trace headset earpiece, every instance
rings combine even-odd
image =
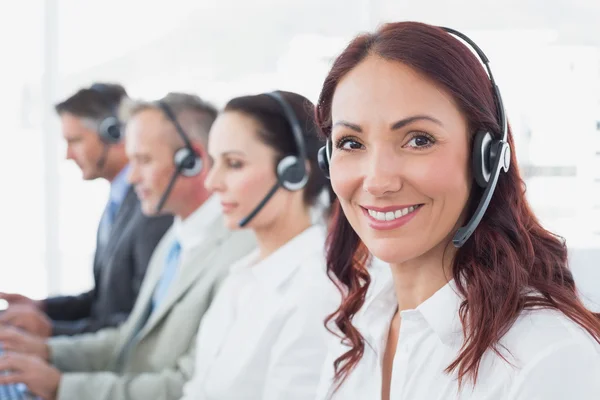
[[[114,116],[108,116],[101,121],[98,128],[98,132],[102,141],[108,144],[115,144],[120,142],[122,137],[122,129],[120,121]]]
[[[491,167],[492,163],[491,154],[491,148],[494,141],[492,135],[486,131],[478,131],[473,140],[472,159],[473,164],[472,169],[475,181],[480,187],[484,188],[488,185],[491,175]]]
[[[326,146],[324,146],[319,149],[318,154],[318,165],[325,177],[329,178],[329,165],[328,161],[326,157]]]
[[[98,133],[102,141],[107,144],[115,144],[120,142],[122,138],[122,126],[117,114],[117,110],[119,103],[114,104],[109,98],[109,90],[105,84],[95,83],[89,89],[99,94],[103,103],[107,106],[111,114],[103,118],[98,125]]]
[[[306,167],[300,163],[304,162],[297,157],[289,155],[283,158],[277,165],[277,177],[282,187],[290,191],[295,191],[303,189],[308,181],[308,174],[306,174]]]
[[[325,146],[321,147],[318,152],[317,158],[319,167],[326,178],[330,179],[329,164],[331,153],[331,141],[328,139]]]
[[[158,101],[158,106],[160,107],[167,118],[174,126],[177,133],[184,142],[184,147],[181,148],[174,153],[174,163],[176,167],[176,171],[180,174],[187,177],[192,177],[197,175],[201,172],[203,165],[201,157],[194,149],[188,135],[178,121],[175,114],[169,105],[163,101]]]
[[[184,147],[177,150],[174,154],[174,163],[178,171],[180,171],[181,175],[188,177],[192,177],[197,175],[201,172],[203,164],[202,163],[202,159],[194,152],[190,151],[190,148]]]
[[[287,101],[283,98],[279,92],[268,92],[267,95],[277,101],[283,110],[287,121],[291,128],[298,152],[298,156],[290,155],[283,158],[278,164],[276,168],[277,178],[281,186],[287,190],[294,191],[298,191],[305,187],[308,181],[309,177],[305,164],[305,160],[307,159],[304,138],[300,122],[294,111]]]

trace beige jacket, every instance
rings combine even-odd
[[[173,282],[167,297],[156,311],[147,319],[148,312],[154,290],[161,276],[166,255],[174,238],[173,227],[168,231],[157,247],[151,261],[138,298],[129,319],[118,328],[105,329],[93,334],[62,338],[54,338],[49,341],[52,363],[64,373],[60,383],[57,400],[157,400],[180,399],[184,385],[193,375],[195,356],[195,340],[200,322],[211,301],[224,275],[232,264],[255,248],[254,236],[248,231],[229,232],[224,226],[220,216],[208,227],[209,237],[182,257],[177,278]],[[132,334],[139,330],[138,336]]]

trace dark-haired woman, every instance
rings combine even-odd
[[[330,348],[330,360],[326,364],[317,399],[519,400],[600,399],[600,317],[584,308],[568,268],[565,244],[542,227],[528,206],[514,153],[509,152],[513,142],[498,90],[483,64],[460,33],[416,22],[389,23],[375,33],[358,36],[338,57],[324,83],[317,109],[318,123],[329,140],[326,154],[331,182],[341,206],[334,213],[327,265],[344,295],[340,308],[330,318],[328,327],[343,338]],[[371,277],[365,265],[367,250],[390,265],[388,276]]]
[[[311,223],[311,209],[321,193],[330,188],[329,183],[319,170],[317,162],[317,150],[323,144],[314,121],[314,106],[304,97],[288,91],[236,98],[230,101],[210,130],[208,150],[213,163],[205,185],[220,198],[227,225],[231,229],[247,228],[254,230],[259,248],[252,254],[233,265],[201,323],[197,340],[195,375],[184,389],[184,398],[192,400],[258,399],[265,400],[314,400],[321,370],[325,358],[328,335],[322,321],[334,310],[339,300],[339,293],[327,276],[325,262],[325,227]]]

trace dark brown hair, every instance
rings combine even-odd
[[[476,382],[478,369],[484,353],[490,349],[498,353],[498,344],[523,310],[538,307],[556,309],[581,326],[600,343],[600,315],[587,311],[578,296],[572,274],[568,267],[565,242],[542,227],[527,204],[524,187],[513,151],[510,170],[501,176],[487,212],[471,238],[456,252],[452,273],[459,292],[464,298],[459,312],[464,332],[465,341],[458,356],[447,368],[447,372],[457,372],[460,384],[467,377]],[[361,35],[354,39],[335,61],[324,83],[317,107],[317,121],[325,137],[331,136],[331,103],[337,84],[347,73],[369,55],[405,64],[431,79],[450,94],[468,121],[470,132],[486,129],[496,133],[500,131],[490,81],[481,63],[471,51],[457,39],[440,28],[413,22],[388,23],[374,33]],[[339,308],[326,322],[334,321],[351,348],[335,361],[336,381],[340,385],[363,356],[365,340],[352,324],[353,317],[362,306],[370,283],[370,276],[365,266],[366,254],[364,246],[337,204],[334,213],[328,243],[327,265],[330,275],[341,287],[343,299]],[[472,214],[482,193],[474,184],[467,210]],[[514,145],[509,131],[509,144]]]
[[[54,108],[57,114],[67,113],[72,114],[80,118],[86,118],[97,121],[111,114],[116,110],[123,99],[128,97],[127,93],[123,86],[118,84],[106,83],[95,83],[96,86],[102,87],[102,91],[89,88],[82,88],[66,99],[56,104]]]

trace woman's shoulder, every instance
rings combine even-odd
[[[507,356],[514,359],[522,368],[528,366],[533,367],[535,363],[543,362],[544,357],[552,357],[553,354],[580,349],[583,354],[595,354],[600,361],[600,346],[591,334],[563,313],[557,310],[545,308],[537,308],[523,311],[504,337],[500,341],[501,347],[506,349],[511,353]]]

